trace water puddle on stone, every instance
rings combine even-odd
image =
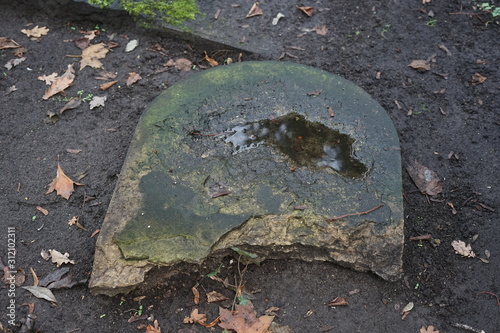
[[[291,113],[275,119],[268,119],[237,126],[231,129],[231,134],[223,140],[233,145],[235,155],[264,145],[276,148],[291,159],[295,166],[315,168],[330,168],[342,175],[354,178],[362,178],[368,169],[365,165],[352,156],[352,145],[355,141],[351,137],[329,128],[321,123],[307,121],[304,116],[295,113]]]

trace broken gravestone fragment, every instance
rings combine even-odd
[[[93,292],[111,295],[128,291],[144,280],[145,273],[155,265],[170,266],[180,262],[201,263],[209,256],[225,255],[232,246],[246,249],[264,258],[294,258],[330,261],[361,271],[371,271],[388,280],[397,280],[402,274],[403,218],[401,171],[398,137],[390,118],[380,105],[361,89],[343,78],[311,67],[283,62],[245,62],[216,68],[193,75],[162,93],[145,111],[138,126],[99,236],[90,286]]]

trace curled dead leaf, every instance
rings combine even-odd
[[[413,60],[408,66],[413,68],[414,69],[419,70],[423,70],[427,71],[431,69],[430,64],[427,60]]]
[[[209,57],[206,51],[204,51],[205,57],[201,60],[206,60],[209,64],[211,67],[215,67],[219,65],[219,63],[215,60],[213,58]]]
[[[312,7],[307,6],[303,7],[301,7],[297,6],[297,8],[309,17],[313,17],[312,16],[314,12],[314,8]]]
[[[20,46],[18,43],[13,40],[9,38],[4,37],[0,37],[0,50],[2,49],[19,48]]]
[[[487,79],[487,78],[478,73],[474,73],[476,74],[472,75],[472,79],[471,83],[474,85],[476,85],[484,83]]]
[[[59,112],[62,114],[63,112],[67,110],[74,109],[81,105],[82,101],[79,97],[72,97],[63,107]]]
[[[49,185],[49,190],[45,193],[48,194],[56,190],[57,195],[59,195],[65,199],[68,200],[74,190],[74,185],[82,185],[82,184],[75,182],[65,175],[60,165],[58,163],[57,173],[56,171],[56,176]]]
[[[236,311],[232,311],[219,307],[220,322],[219,326],[227,330],[231,329],[239,333],[249,332],[262,333],[268,332],[268,329],[274,319],[274,316],[264,315],[259,317],[258,318],[251,302],[249,302],[244,306],[240,304],[236,305]]]
[[[57,94],[62,92],[72,84],[75,78],[73,66],[69,64],[66,71],[62,76],[58,77],[52,82],[50,87],[46,91],[42,98],[45,100]],[[51,75],[52,77],[55,73]]]
[[[263,11],[258,7],[258,3],[254,3],[250,10],[246,16],[246,18],[249,18],[254,16],[263,15]]]

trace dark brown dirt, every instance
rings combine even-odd
[[[260,34],[252,34],[247,37],[280,40],[283,47],[277,53],[285,60],[313,66],[341,75],[365,89],[389,112],[399,133],[404,168],[415,159],[436,172],[443,180],[443,193],[433,198],[421,195],[407,173],[403,172],[406,220],[404,266],[404,280],[389,284],[372,275],[354,272],[332,264],[291,261],[267,261],[258,266],[252,265],[245,274],[246,290],[255,291],[253,303],[259,314],[272,305],[280,308],[274,322],[289,326],[296,332],[418,332],[422,326],[433,325],[442,332],[466,332],[452,325],[462,323],[489,333],[500,331],[500,309],[495,297],[480,292],[500,293],[500,184],[498,175],[500,118],[500,25],[487,21],[492,17],[473,9],[473,1],[432,1],[426,5],[419,1],[327,1],[311,2],[318,10],[311,20],[296,10],[290,10],[280,31],[269,24],[271,15],[245,20],[250,1],[231,1],[242,5],[240,18],[234,20],[236,24],[261,25]],[[33,4],[25,5],[10,1],[0,1],[0,37],[12,38],[26,48],[25,61],[10,70],[3,67],[0,79],[0,171],[1,259],[7,264],[8,227],[14,227],[16,239],[16,268],[27,271],[26,285],[32,285],[31,267],[41,279],[57,268],[40,257],[41,250],[53,249],[68,253],[77,262],[69,268],[75,280],[87,279],[91,271],[96,237],[89,236],[101,226],[136,124],[146,105],[163,90],[190,74],[208,66],[203,60],[205,50],[221,64],[229,57],[237,61],[238,54],[216,45],[202,47],[138,29],[130,18],[109,14],[79,15],[59,8],[57,17]],[[144,332],[148,321],[126,322],[142,304],[144,313],[157,320],[163,332],[204,332],[206,328],[181,323],[194,307],[190,288],[197,284],[202,293],[217,290],[232,298],[234,293],[204,276],[222,264],[219,276],[234,281],[236,264],[232,258],[211,261],[195,270],[191,267],[179,267],[177,276],[161,270],[154,271],[146,284],[131,294],[121,297],[92,296],[85,284],[54,291],[58,304],[35,298],[24,289],[17,288],[12,298],[7,284],[0,291],[0,322],[6,332],[16,331],[27,312],[26,303],[35,303],[35,332]],[[82,36],[78,30],[91,30],[98,26],[102,31],[94,42],[107,42],[112,33],[120,46],[112,50],[102,61],[106,70],[117,72],[119,83],[105,92],[99,90],[98,70],[88,68],[78,71],[78,59],[70,56],[82,54],[71,41]],[[62,74],[69,64],[76,64],[76,81],[66,92],[66,97],[92,94],[107,97],[106,106],[90,110],[88,102],[62,114],[56,123],[48,121],[47,112],[57,112],[65,104],[63,96],[42,100],[46,85],[36,77],[56,72]],[[45,193],[55,174],[58,161],[70,178],[87,173],[69,200]],[[491,253],[487,263],[455,254],[450,244],[454,239],[470,243],[478,257],[487,258],[485,251]],[[187,58],[197,66],[191,72],[181,72],[172,68],[162,71],[168,59]],[[21,32],[28,24],[49,27],[49,33],[38,40],[30,40]],[[199,309],[211,319],[217,317],[218,307],[202,298]],[[432,59],[430,71],[417,71],[407,66],[415,59]],[[296,29],[307,25],[323,24],[330,29],[325,36]],[[350,306],[330,308],[323,305],[338,296],[347,298]],[[439,245],[409,239],[426,233],[441,241]],[[8,303],[15,298],[15,326],[8,325]],[[136,50],[126,54],[123,47],[130,39],[138,39],[141,43]],[[143,79],[131,86],[125,85],[129,72],[139,72]],[[1,66],[15,57],[10,50],[0,50]],[[282,6],[293,7],[302,3],[278,1],[270,5],[274,11]],[[401,310],[409,302],[415,302],[415,308],[402,321]],[[78,216],[86,231],[66,223],[72,216]],[[475,72],[487,78],[482,84],[471,80]],[[243,55],[242,60],[266,60],[263,56]],[[39,205],[50,211],[47,217],[37,210]],[[82,149],[78,154],[67,153],[66,149]],[[8,94],[7,88],[14,86],[18,89]],[[96,198],[84,203],[88,195]]]

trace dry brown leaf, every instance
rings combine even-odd
[[[440,331],[435,329],[433,325],[429,325],[427,328],[424,326],[422,326],[419,332],[420,333],[440,333]],[[429,0],[428,0],[429,2],[431,1]]]
[[[20,46],[18,43],[13,40],[9,38],[4,37],[0,37],[0,50],[3,49],[19,48]]]
[[[87,66],[94,68],[100,68],[104,65],[98,60],[104,58],[109,51],[105,43],[101,43],[88,46],[82,53],[82,58],[80,64],[80,71]]]
[[[422,194],[434,196],[442,192],[442,185],[440,180],[435,172],[422,165],[415,160],[412,165],[407,167],[406,169],[412,179]]]
[[[313,28],[313,29],[317,34],[322,35],[326,35],[328,32],[328,28],[326,26],[322,25],[318,25]]]
[[[49,214],[48,210],[43,208],[40,206],[36,206],[36,209],[40,211],[41,213],[42,211],[42,214],[46,216],[47,215]]]
[[[114,80],[116,81],[112,81],[101,84],[100,87],[101,90],[105,91],[118,82],[118,80]],[[127,83],[128,85],[128,81],[127,79]]]
[[[312,16],[314,12],[314,8],[312,7],[307,7],[309,6],[303,7],[301,7],[297,6],[297,8],[309,17],[311,17]]]
[[[206,51],[204,51],[205,55],[205,57],[201,60],[206,60],[209,64],[211,67],[215,67],[219,65],[219,63],[215,60],[213,58],[209,57]]]
[[[254,16],[263,15],[263,11],[258,7],[258,3],[254,3],[250,10],[246,16],[246,18],[252,17]]]
[[[158,324],[158,322],[156,319],[154,322],[154,326],[150,324],[146,327],[146,329],[145,333],[161,333],[161,330]]]
[[[73,225],[77,224],[79,220],[79,216],[74,216],[68,221],[68,225]]]
[[[75,261],[69,259],[69,253],[65,253],[63,254],[56,250],[55,250],[51,249],[53,250],[48,250],[49,255],[50,254],[52,262],[54,263],[59,267],[63,264],[69,263],[71,264],[75,264]]]
[[[408,66],[418,70],[422,69],[427,71],[431,69],[430,64],[427,60],[413,60]]]
[[[200,293],[196,287],[192,287],[193,298],[194,304],[199,304],[200,298]]]
[[[43,81],[47,84],[45,85],[50,85],[54,82],[55,82],[58,76],[58,74],[56,73],[52,73],[53,74],[46,76],[48,75],[39,76],[38,79],[39,80]]]
[[[94,96],[92,100],[90,101],[89,105],[90,109],[93,109],[100,106],[105,106],[105,101],[107,100],[107,96]]]
[[[228,298],[222,294],[215,291],[213,291],[206,294],[208,303],[218,302],[221,301],[228,300]]]
[[[85,50],[90,45],[90,41],[89,38],[82,37],[84,38],[75,39],[74,42],[76,46],[77,47],[82,50]]]
[[[116,78],[117,76],[117,74],[109,71],[101,71],[97,74],[100,76],[95,77],[95,79],[100,80],[111,80]]]
[[[51,85],[45,92],[45,93],[42,98],[45,100],[61,92],[62,92],[72,84],[75,78],[74,71],[72,65],[68,65],[68,67],[65,73],[61,76],[56,78],[54,82],[53,81]]]
[[[63,107],[59,112],[62,114],[63,112],[67,110],[74,109],[81,105],[82,101],[79,97],[72,97]]]
[[[34,28],[30,29],[23,29],[20,31],[28,36],[26,37],[32,37],[39,38],[43,35],[47,35],[49,29],[45,27],[41,27],[35,26]]]
[[[472,81],[471,81],[473,85],[476,85],[484,83],[487,79],[487,78],[478,73],[475,73],[472,77]]]
[[[39,280],[36,273],[32,267],[30,267],[30,271],[32,275],[33,279],[33,286],[38,286],[39,282]]]
[[[325,304],[328,307],[344,306],[348,306],[349,304],[345,298],[341,297],[336,297],[336,298],[329,302]]]
[[[130,86],[141,79],[143,78],[140,75],[140,74],[134,72],[130,72],[132,73],[129,73],[129,76],[126,81],[127,86]]]
[[[236,311],[227,310],[219,307],[219,311],[220,321],[219,326],[225,329],[230,329],[236,331],[236,333],[264,333],[268,332],[268,329],[274,318],[274,316],[264,315],[259,317],[258,318],[251,302],[248,302],[245,306],[241,305],[236,305]]]
[[[201,314],[199,313],[197,308],[196,308],[194,309],[193,309],[189,317],[185,317],[183,321],[183,323],[187,324],[188,323],[205,323],[207,319],[207,315],[205,314]]]
[[[163,66],[169,66],[169,67],[173,66],[177,69],[183,71],[187,71],[191,70],[193,65],[192,62],[187,59],[183,58],[181,58],[174,61],[175,60],[171,59]]]
[[[472,249],[470,244],[466,244],[465,242],[461,241],[454,240],[451,244],[457,254],[461,255],[465,257],[469,257],[473,258],[476,257],[476,256]]]
[[[74,190],[74,185],[82,185],[82,184],[75,182],[65,175],[62,169],[58,163],[58,165],[56,176],[53,180],[49,185],[49,190],[45,193],[48,194],[56,190],[57,195],[59,195],[65,199],[68,200]]]

